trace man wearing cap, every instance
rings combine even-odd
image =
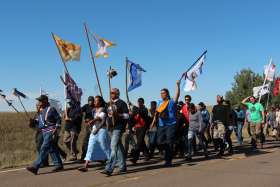
[[[86,157],[87,150],[89,139],[91,132],[90,123],[93,119],[94,102],[94,98],[93,96],[89,96],[88,99],[88,103],[86,104],[82,107],[82,111],[84,114],[84,122],[86,126],[85,125],[86,131],[85,136],[83,140],[82,149],[81,161],[84,161],[85,155]]]
[[[122,100],[118,97],[120,97],[120,93],[119,89],[115,88],[114,87],[111,91],[111,105],[108,110],[108,115],[111,122],[112,120],[111,150],[111,154],[106,166],[105,170],[100,173],[102,173],[108,175],[106,176],[111,176],[114,170],[117,160],[119,163],[119,174],[125,174],[127,169],[126,166],[125,154],[124,149],[122,142],[122,135],[126,128],[126,126],[128,122],[129,116],[129,112],[127,104]]]
[[[41,164],[47,158],[49,153],[50,154],[53,161],[55,167],[53,171],[53,172],[57,172],[61,170],[63,170],[63,166],[61,158],[55,142],[54,140],[55,138],[58,134],[58,132],[61,127],[61,118],[55,108],[51,107],[48,101],[48,97],[45,95],[41,95],[38,99],[37,97],[39,110],[38,115],[38,121],[37,121],[39,129],[42,131],[43,137],[43,141],[38,157],[34,163],[33,162],[33,166],[27,167],[26,169],[36,175],[37,175],[39,169]]]

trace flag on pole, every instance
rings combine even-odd
[[[279,88],[280,84],[280,78],[278,77],[277,77],[274,82],[274,86],[273,93],[274,96],[278,96],[279,94],[280,86]]]
[[[196,81],[197,77],[202,74],[202,68],[204,64],[206,59],[206,55],[207,51],[205,51],[191,67],[182,75],[182,79],[183,77],[185,80],[184,91],[187,92],[196,90],[197,86]]]
[[[81,97],[83,93],[81,88],[78,87],[76,83],[72,78],[66,71],[64,76],[64,78],[65,76],[64,81],[62,77],[61,78],[65,86],[66,99],[68,99],[72,100],[76,102],[81,102]]]
[[[272,82],[274,79],[276,68],[275,64],[272,64],[269,66],[270,65],[266,65],[264,69],[264,73],[267,78],[268,81]]]
[[[107,58],[109,57],[109,53],[107,52],[107,48],[115,46],[115,45],[117,45],[112,42],[106,39],[100,37],[95,34],[93,34],[93,37],[96,43],[98,48],[96,53],[95,56],[97,58],[101,56],[105,57],[103,58]]]
[[[254,97],[259,98],[264,95],[270,93],[270,83],[269,83],[267,84],[266,84],[263,86],[254,87],[253,89],[253,93]]]
[[[64,63],[68,61],[73,60],[79,61],[80,59],[81,49],[80,45],[75,44],[68,41],[64,40],[60,38],[56,35],[53,35],[55,41],[61,56],[61,57]]]
[[[141,86],[142,84],[142,72],[146,72],[139,64],[135,64],[135,63],[129,60],[127,60],[128,66],[128,70],[127,70],[129,74],[129,83],[128,92],[129,92]]]

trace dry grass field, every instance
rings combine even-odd
[[[14,113],[7,113],[1,112],[0,115],[0,169],[5,168],[16,167],[29,164],[36,158],[35,137],[35,130],[28,127],[28,123],[24,114],[22,113],[18,114]],[[81,148],[81,142],[83,137],[84,131],[82,131],[79,140],[78,145],[79,151]],[[62,139],[60,139],[60,143],[62,146]],[[63,145],[63,149],[66,150],[64,146]]]

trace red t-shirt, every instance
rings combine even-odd
[[[187,104],[185,104],[182,108],[182,112],[186,120],[187,124],[189,123],[189,110]]]
[[[141,115],[138,114],[134,116],[134,119],[136,123],[135,126],[135,128],[141,128],[145,127],[145,122],[143,118],[139,116]]]

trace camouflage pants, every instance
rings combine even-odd
[[[218,124],[214,125],[213,134],[213,139],[224,139],[225,135],[225,127],[223,123],[216,123]]]
[[[251,142],[253,146],[256,146],[258,139],[259,141],[262,145],[264,141],[264,137],[262,123],[258,122],[260,123],[255,123],[251,122],[250,125],[250,132],[252,136],[252,142]]]

